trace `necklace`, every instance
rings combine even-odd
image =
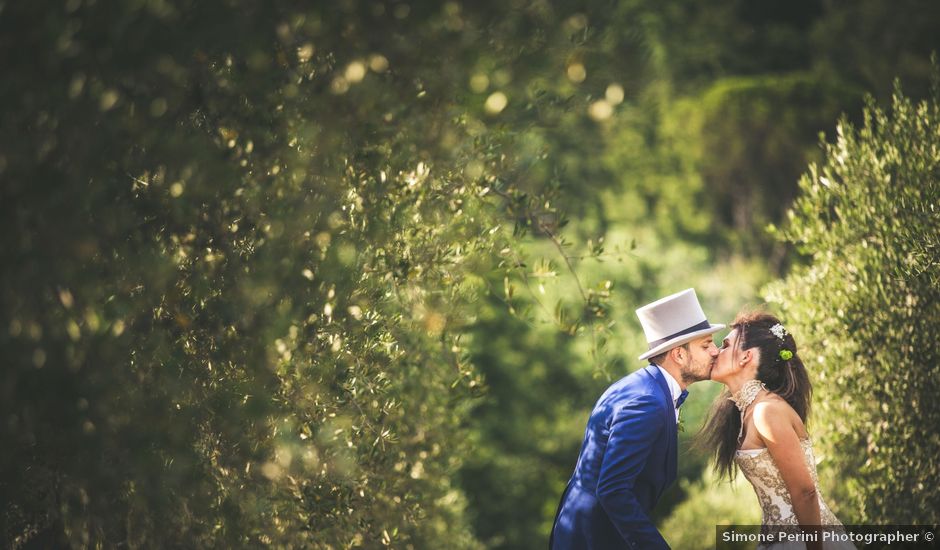
[[[766,385],[759,380],[755,379],[747,382],[736,393],[727,399],[732,401],[741,412],[743,413],[746,409],[755,399],[758,393],[762,390],[766,390]]]
[[[744,422],[744,415],[747,408],[755,400],[758,393],[762,390],[767,390],[764,383],[756,379],[747,382],[733,395],[727,399],[733,402],[741,414],[739,433],[737,441],[740,443],[743,436]]]

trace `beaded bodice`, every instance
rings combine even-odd
[[[792,503],[789,492],[780,473],[770,453],[765,447],[761,449],[737,450],[734,460],[744,475],[753,486],[761,506],[764,525],[797,525],[798,521]],[[819,486],[811,440],[807,438],[800,441],[805,461],[817,490],[822,525],[842,525],[825,503],[819,491]]]

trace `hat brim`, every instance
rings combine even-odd
[[[651,349],[639,356],[639,360],[645,360],[660,354],[673,348],[684,344],[696,339],[719,331],[727,327],[723,324],[711,324],[710,328],[682,335],[661,344]]]

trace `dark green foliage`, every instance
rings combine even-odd
[[[787,248],[766,238],[764,230],[768,222],[777,224],[797,191],[796,182],[805,165],[819,160],[816,144],[820,132],[830,135],[841,112],[856,121],[865,92],[885,102],[890,96],[893,79],[901,78],[914,97],[925,97],[929,81],[931,52],[940,50],[940,5],[929,0],[834,2],[817,1],[771,2],[681,0],[646,5],[644,32],[659,54],[651,60],[656,74],[669,84],[649,85],[648,92],[665,92],[668,108],[660,110],[650,154],[667,162],[657,171],[678,173],[693,191],[696,178],[702,178],[703,200],[709,201],[715,227],[706,232],[706,239],[728,251],[740,251],[766,259],[775,273],[785,273]]]
[[[478,535],[489,548],[524,548],[533,546],[532,539],[546,540],[557,503],[577,456],[571,449],[579,446],[583,428],[585,405],[593,402],[606,383],[583,376],[592,369],[572,346],[572,337],[550,326],[534,327],[520,320],[500,315],[501,304],[493,304],[482,314],[473,335],[480,340],[473,357],[487,383],[487,395],[473,410],[474,437],[462,473]]]
[[[489,232],[499,200],[484,205],[485,166],[471,180],[460,171],[471,154],[487,162],[486,139],[466,137],[466,122],[455,120],[447,99],[464,76],[440,79],[422,93],[420,49],[450,40],[437,11],[411,14],[424,26],[426,43],[405,44],[388,38],[370,48],[371,28],[348,24],[343,10],[299,11],[266,3],[142,5],[116,1],[49,10],[34,3],[5,6],[2,14],[4,79],[0,187],[1,346],[6,364],[1,376],[3,547],[44,540],[49,545],[198,547],[398,545],[426,547],[446,534],[453,547],[473,546],[462,515],[463,498],[451,482],[465,438],[457,431],[474,377],[450,335],[480,291],[465,276],[501,248],[501,234]]]
[[[844,520],[870,523],[936,523],[940,518],[940,490],[935,483],[940,475],[940,438],[936,431],[940,418],[937,396],[940,386],[940,200],[940,90],[935,88],[929,99],[917,102],[896,91],[890,110],[869,104],[860,129],[843,120],[834,143],[825,145],[825,160],[800,179],[801,192],[784,235],[812,260],[770,291],[771,299],[779,304],[802,346],[802,353],[816,379],[814,432],[820,437],[825,468],[824,477]]]
[[[431,546],[446,536],[450,547],[474,547],[456,474],[467,447],[467,408],[482,384],[458,336],[472,329],[481,295],[497,295],[486,282],[525,278],[532,269],[514,250],[521,234],[550,240],[564,250],[562,203],[575,214],[598,209],[594,193],[614,182],[607,168],[591,159],[605,135],[586,109],[616,75],[640,63],[643,51],[622,52],[633,37],[605,33],[573,9],[537,4],[344,3],[309,9],[269,2],[98,2],[51,10],[39,4],[0,5],[2,61],[10,76],[0,89],[3,112],[0,148],[0,274],[0,345],[9,367],[0,376],[2,434],[7,451],[0,460],[3,506],[2,544],[42,543],[81,546]],[[576,333],[604,308],[599,294],[566,304],[566,332]]]
[[[756,255],[764,252],[774,272],[781,272],[785,249],[772,247],[763,229],[770,221],[780,220],[797,191],[794,184],[809,160],[817,160],[819,150],[813,145],[822,129],[830,133],[841,112],[856,112],[861,103],[861,91],[847,89],[837,82],[821,81],[811,74],[792,74],[725,78],[717,81],[703,93],[701,100],[687,110],[697,109],[695,130],[702,147],[698,163],[711,204],[709,210],[715,213],[720,224],[730,229],[727,237],[733,249],[742,249]]]
[[[883,100],[890,97],[893,79],[899,77],[912,84],[918,94],[926,93],[930,72],[929,54],[937,48],[940,31],[940,5],[930,0],[861,0],[849,2],[822,0],[797,0],[789,2],[773,2],[679,0],[668,3],[631,2],[635,9],[642,10],[647,31],[662,49],[660,67],[683,94],[694,93],[719,79],[730,76],[754,76],[809,72],[822,81],[835,78],[855,88],[867,90]]]
[[[940,48],[940,4],[929,0],[861,0],[854,2],[825,2],[824,16],[817,21],[808,37],[816,53],[814,61],[820,75],[837,74],[844,80],[873,94],[879,101],[887,103],[892,96],[894,78],[901,78],[910,97],[924,97],[928,94],[932,69],[929,56]]]
[[[0,546],[149,547],[441,547],[542,547],[593,401],[608,382],[634,369],[643,342],[632,317],[635,306],[685,286],[699,286],[707,309],[729,317],[767,275],[766,258],[741,259],[746,238],[780,215],[793,190],[788,173],[862,86],[880,91],[896,53],[901,75],[918,80],[937,32],[911,1],[896,13],[873,0],[857,7],[809,2],[765,8],[745,2],[545,1],[292,3],[239,0],[0,2],[0,357]],[[738,225],[725,208],[740,193],[753,197],[755,214]],[[892,38],[891,51],[866,70],[881,38]],[[684,484],[656,512],[662,518],[692,485]],[[682,476],[696,479],[702,462],[684,458]],[[866,43],[847,39],[862,22]],[[813,80],[819,66],[828,66],[829,78]],[[913,258],[932,258],[926,244]]]

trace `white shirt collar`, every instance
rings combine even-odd
[[[656,365],[664,377],[666,381],[669,388],[674,406],[681,393],[681,388],[679,384],[671,374],[660,366]]]

